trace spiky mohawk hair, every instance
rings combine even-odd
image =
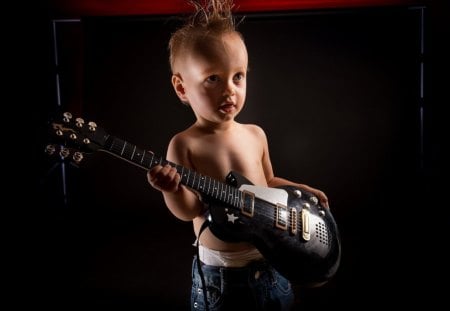
[[[236,32],[235,21],[232,12],[234,5],[231,0],[208,0],[200,2],[194,1],[189,2],[194,6],[195,11],[187,20],[184,25],[173,33],[169,41],[170,63],[172,71],[174,71],[174,66],[175,58],[184,50],[192,46],[197,40],[202,39],[211,35],[219,35],[231,32]]]

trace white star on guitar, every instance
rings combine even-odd
[[[238,219],[239,217],[234,216],[234,214],[228,214],[227,212],[227,215],[228,221],[233,223],[234,225],[234,221]]]

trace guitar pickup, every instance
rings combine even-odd
[[[310,210],[309,212],[310,205],[307,203],[305,203],[301,211],[302,231],[302,237],[305,241],[309,241],[310,239],[310,228],[309,224],[310,220]]]
[[[290,213],[290,231],[292,235],[294,235],[296,234],[298,229],[297,226],[297,209],[295,208],[291,208]]]
[[[243,195],[242,202],[241,213],[249,217],[253,217],[254,213],[254,200],[255,196],[252,192],[245,190],[242,191]]]
[[[287,230],[288,222],[288,216],[289,214],[287,210],[287,207],[281,204],[277,204],[276,211],[276,227],[281,228],[279,229]]]

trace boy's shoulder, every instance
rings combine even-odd
[[[247,131],[256,136],[260,137],[265,138],[266,136],[265,132],[261,126],[254,124],[242,124],[243,127],[245,131]]]
[[[264,131],[261,126],[255,124],[251,124],[252,123],[248,124],[241,124],[242,126],[248,130],[261,133],[264,133]]]

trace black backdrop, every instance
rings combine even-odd
[[[255,123],[263,127],[268,135],[273,167],[276,175],[311,185],[325,191],[341,231],[343,247],[342,264],[335,278],[322,288],[298,290],[298,309],[308,310],[335,307],[357,307],[364,301],[382,307],[389,301],[401,305],[410,296],[399,295],[401,289],[421,291],[412,282],[425,273],[407,269],[404,261],[415,264],[420,262],[415,246],[422,241],[419,221],[423,197],[428,193],[427,150],[421,133],[424,125],[420,108],[427,100],[420,95],[427,86],[426,75],[421,89],[421,54],[422,8],[381,8],[257,15],[249,13],[239,26],[248,48],[250,65],[246,106],[237,121]],[[144,171],[107,154],[97,153],[85,159],[79,168],[66,164],[64,179],[60,167],[49,160],[42,166],[40,188],[44,202],[43,238],[38,241],[39,256],[45,263],[45,281],[41,298],[46,304],[62,306],[121,306],[127,309],[163,305],[169,308],[188,309],[193,235],[190,224],[175,219],[165,207],[161,195],[147,185]],[[56,34],[61,92],[58,96],[63,108],[96,122],[110,133],[163,155],[170,137],[193,122],[194,115],[178,101],[170,85],[167,43],[170,34],[179,23],[176,19],[164,17],[94,17],[75,22],[57,22]],[[56,106],[56,98],[47,110],[52,111]],[[62,190],[62,180],[66,181],[66,196]]]

